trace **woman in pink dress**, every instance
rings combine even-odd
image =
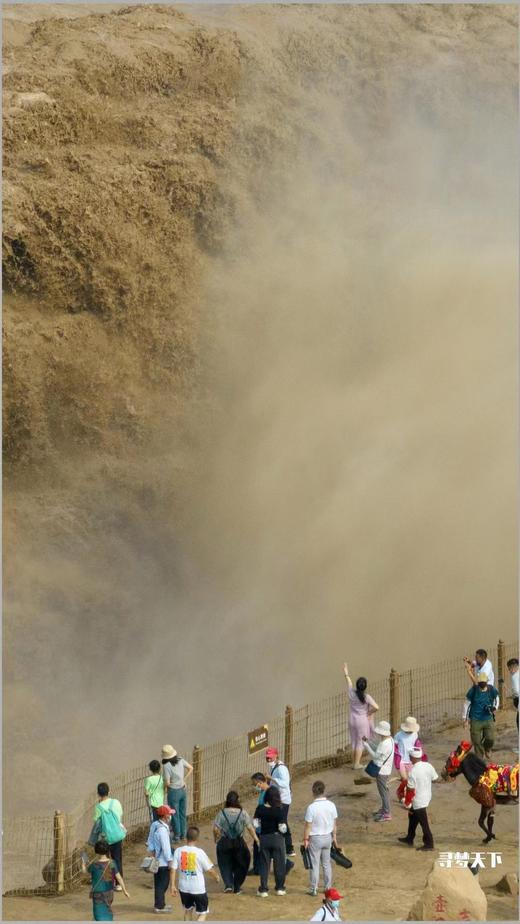
[[[379,708],[372,697],[366,692],[367,680],[363,677],[359,677],[354,686],[348,672],[347,664],[345,663],[343,669],[348,687],[349,705],[349,728],[351,745],[353,752],[353,769],[363,769],[361,762],[361,757],[363,750],[363,738],[370,738],[373,734],[373,721],[372,717]]]

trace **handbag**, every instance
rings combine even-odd
[[[149,873],[156,874],[160,868],[158,859],[154,857],[149,856],[145,856],[140,866],[140,868]]]
[[[332,860],[338,865],[346,869],[352,868],[352,861],[345,856],[342,851],[341,848],[337,847],[333,844],[331,847],[330,854]]]
[[[373,778],[377,777],[389,759],[394,757],[394,742],[392,742],[392,749],[390,753],[384,761],[380,767],[376,764],[374,759],[371,759],[368,763],[365,768],[366,773]]]
[[[302,844],[300,847],[300,851],[305,869],[307,870],[311,870],[312,866],[311,860],[310,853],[309,849]]]

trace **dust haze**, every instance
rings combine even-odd
[[[5,779],[7,807],[14,809],[17,788],[9,785],[34,760],[40,782],[27,807],[44,810],[75,805],[98,780],[153,758],[165,740],[184,751],[271,719],[289,702],[296,706],[342,688],[341,662],[376,681],[393,666],[404,670],[516,635],[517,195],[516,9],[509,7],[327,7],[181,8],[179,14],[154,6],[86,16],[84,34],[93,32],[101,50],[112,34],[136,57],[145,31],[160,44],[165,27],[183,43],[195,32],[221,36],[219,65],[230,81],[226,105],[211,99],[215,124],[227,128],[208,156],[216,175],[211,201],[201,199],[192,224],[203,236],[174,228],[186,266],[175,312],[162,312],[157,344],[173,330],[190,348],[171,355],[171,378],[151,374],[158,351],[138,335],[126,337],[135,317],[80,319],[61,365],[31,357],[32,330],[67,322],[52,289],[12,284],[5,301],[9,330],[5,602]],[[136,290],[136,331],[157,323],[158,290],[139,299],[140,275],[130,262],[112,274],[100,265],[107,291],[125,281]],[[36,40],[12,6],[7,62]],[[60,385],[86,344],[88,362],[75,371],[84,406],[69,398],[76,385]],[[116,428],[113,396],[123,380],[127,427]],[[8,225],[26,182],[14,167]],[[146,219],[133,225],[137,248],[148,248]],[[71,25],[59,18],[52,23],[62,44]],[[80,263],[96,244],[79,240]],[[16,364],[23,370],[27,394],[16,382]],[[194,165],[183,190],[197,186]],[[35,198],[45,194],[45,171]]]

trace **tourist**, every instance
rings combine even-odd
[[[251,855],[243,836],[246,829],[250,834],[255,844],[259,846],[259,840],[250,817],[240,804],[237,792],[231,791],[227,794],[225,806],[217,815],[214,822],[213,831],[216,844],[217,861],[224,885],[224,892],[231,892],[239,895],[249,867]]]
[[[147,844],[147,849],[154,854],[155,859],[159,862],[159,867],[154,874],[154,912],[164,914],[172,911],[172,906],[165,903],[165,896],[169,885],[172,896],[176,894],[174,882],[173,857],[170,839],[170,820],[173,810],[168,805],[161,805],[156,809],[157,820],[153,821],[149,833]]]
[[[386,822],[391,820],[388,783],[392,768],[394,752],[394,743],[392,738],[390,725],[388,721],[382,720],[375,727],[374,731],[380,738],[377,748],[373,748],[367,738],[363,737],[363,742],[366,749],[370,754],[374,763],[379,769],[376,779],[376,783],[381,800],[381,808],[373,814],[373,819],[378,822]]]
[[[304,847],[308,848],[311,862],[309,895],[317,895],[320,875],[320,866],[323,870],[325,891],[332,888],[331,845],[337,846],[336,835],[338,813],[335,804],[325,796],[325,784],[321,781],[316,781],[311,788],[315,799],[307,808],[305,814],[304,834],[303,839]]]
[[[367,686],[367,680],[363,677],[358,678],[354,687],[348,672],[348,667],[345,662],[343,669],[348,688],[349,706],[349,717],[348,721],[351,747],[353,752],[353,770],[365,769],[361,763],[361,757],[363,750],[363,738],[369,738],[374,732],[372,716],[380,709],[371,696],[366,692]]]
[[[220,878],[212,862],[205,852],[196,845],[199,835],[199,827],[192,825],[187,830],[187,844],[175,850],[173,858],[173,868],[178,874],[177,886],[184,910],[184,920],[191,920],[194,912],[198,921],[205,921],[209,910],[209,904],[205,881],[204,873],[208,872],[219,884]]]
[[[158,820],[157,808],[164,804],[164,785],[163,778],[161,774],[161,766],[158,760],[152,760],[149,765],[151,775],[145,778],[144,784],[145,796],[149,809],[151,821]]]
[[[258,772],[252,775],[251,779],[258,793],[258,800],[257,805],[264,805],[265,794],[269,786],[266,776],[262,772]],[[253,864],[252,869],[248,872],[247,876],[260,875],[259,860],[259,843],[255,841],[253,845]]]
[[[123,876],[123,865],[122,852],[123,842],[126,836],[126,829],[122,823],[123,811],[120,801],[109,797],[109,784],[102,782],[97,787],[98,801],[94,811],[94,821],[99,822],[100,836],[107,841],[111,858],[115,861],[119,873]],[[114,887],[116,891],[122,891],[119,883]]]
[[[423,851],[431,851],[434,847],[433,836],[429,824],[427,809],[432,799],[432,782],[439,777],[431,763],[423,760],[423,752],[421,748],[413,748],[410,752],[412,767],[408,777],[405,805],[409,810],[408,832],[406,836],[398,839],[401,843],[413,846],[417,825],[421,826],[423,837],[423,846],[416,849]]]
[[[167,803],[171,808],[175,809],[175,813],[172,817],[172,839],[174,843],[179,842],[185,838],[186,834],[186,781],[193,772],[193,767],[185,760],[177,755],[177,751],[170,745],[163,745],[162,753],[163,777],[167,795]]]
[[[514,707],[516,710],[516,718],[517,730],[519,726],[518,708],[519,704],[519,681],[520,677],[519,670],[519,659],[513,657],[507,661],[507,667],[510,673],[511,689],[511,694]]]
[[[270,773],[266,774],[268,781],[279,788],[282,806],[283,816],[283,821],[287,827],[284,835],[285,843],[286,856],[291,857],[295,856],[291,832],[288,821],[288,814],[292,799],[290,784],[290,776],[288,768],[279,757],[278,750],[273,747],[266,748],[266,761],[270,769]]]
[[[130,896],[126,889],[125,884],[114,860],[110,857],[108,843],[103,839],[99,839],[94,846],[96,857],[86,868],[91,878],[91,887],[90,896],[92,900],[93,920],[98,921],[113,921],[112,907],[114,886],[115,879],[120,889],[128,899]]]
[[[415,746],[421,746],[418,737],[420,726],[415,717],[411,716],[407,716],[394,738],[394,765],[400,774],[401,782],[397,790],[396,796],[399,801],[404,798],[407,778],[412,765],[409,754],[411,748]]]
[[[330,888],[325,891],[323,901],[321,906],[309,921],[341,921],[339,910],[340,902],[343,897],[336,889]]]
[[[494,714],[498,705],[498,690],[488,683],[487,673],[481,672],[474,678],[473,685],[467,692],[463,712],[463,722],[465,728],[470,727],[470,737],[476,754],[482,758],[489,759],[495,742],[495,721]]]
[[[280,895],[285,895],[286,857],[285,842],[283,834],[285,814],[281,800],[279,787],[271,786],[265,792],[264,804],[256,807],[254,817],[260,825],[259,833],[260,851],[259,863],[260,875],[260,884],[257,894],[263,898],[268,896],[268,877],[271,859],[273,860],[275,884],[275,894]]]
[[[474,659],[471,663],[474,673],[482,672],[487,674],[488,680],[491,685],[494,686],[494,673],[492,664],[488,657],[487,651],[481,648],[476,650]]]

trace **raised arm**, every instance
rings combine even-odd
[[[345,662],[343,666],[343,670],[346,681],[349,689],[352,689],[353,687],[352,681],[349,675],[347,663]]]
[[[475,685],[477,684],[477,678],[475,673],[474,673],[470,659],[465,656],[463,660],[469,677],[472,683]]]

